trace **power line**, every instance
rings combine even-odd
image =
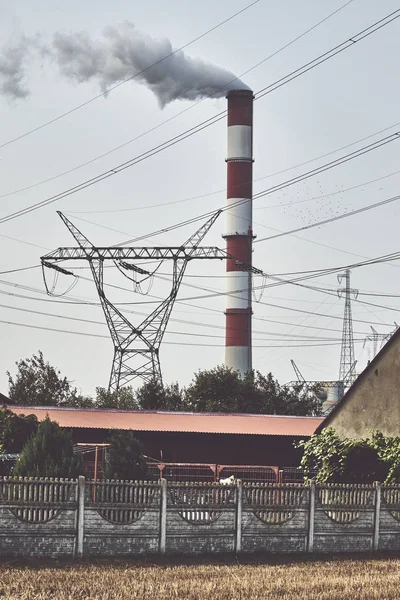
[[[65,315],[50,313],[8,305],[0,304],[0,308],[8,309],[51,318],[59,318],[72,321],[103,326],[107,325],[102,321],[100,321],[69,316]],[[197,337],[216,338],[223,339],[225,335],[215,335],[199,333],[194,333],[191,331],[169,331],[165,332],[169,335],[183,335]],[[305,341],[309,340],[332,341],[340,341],[340,339],[302,335],[293,335],[292,338],[299,338]],[[268,335],[290,338],[290,335],[282,332],[258,331],[253,331],[254,334],[263,336]],[[186,323],[192,326],[199,326],[198,323],[191,321],[186,321]],[[359,333],[363,336],[360,341],[363,341],[367,333]],[[264,341],[272,341],[267,338],[256,338]],[[218,329],[225,329],[222,326]],[[340,329],[335,331],[340,333]],[[289,339],[289,341],[298,341]],[[174,319],[175,322],[180,320]]]
[[[101,338],[109,340],[109,336],[97,334],[53,328],[10,321],[0,320],[0,323],[15,326],[27,328],[68,334],[82,336],[86,337]],[[340,342],[328,342],[326,343],[311,344],[279,345],[254,345],[255,348],[301,348],[313,347],[330,346],[336,346],[340,345]],[[181,342],[163,341],[163,344],[170,345],[205,347],[224,347],[224,344],[213,344],[195,343]]]
[[[325,225],[329,223],[362,213],[385,205],[396,201],[400,199],[400,194],[379,202],[351,211],[320,221],[284,232],[267,237],[258,239],[253,242],[258,243],[263,241],[267,241],[275,239],[289,235],[316,227]]]
[[[321,173],[339,166],[395,141],[400,140],[400,131],[378,140],[359,149],[320,166],[260,192],[252,196],[254,200],[287,188],[311,177],[315,177]],[[184,226],[188,223],[193,221],[187,220],[144,235],[121,242],[119,246],[125,244],[141,241],[155,236]],[[217,210],[224,212],[236,208],[248,200],[239,200],[227,206],[222,206],[212,211],[198,215],[195,219],[207,218]],[[264,241],[264,238],[260,238],[257,242]],[[285,233],[275,236],[287,235]],[[298,230],[294,230],[290,233],[296,232]],[[344,213],[349,215],[351,213]],[[301,227],[298,231],[302,230]]]
[[[277,89],[323,63],[340,53],[376,32],[397,19],[400,15],[400,9],[397,9],[383,18],[373,24],[345,41],[299,68],[288,75],[273,83],[256,93],[256,100]]]
[[[4,147],[37,131],[55,122],[85,106],[97,99],[104,96],[125,83],[132,80],[148,70],[172,56],[228,22],[244,12],[261,0],[257,0],[252,3],[186,44],[133,76],[108,89],[104,92],[95,96],[95,97],[47,122],[1,145],[0,148]],[[0,197],[6,196],[33,188],[70,173],[80,168],[88,165],[116,151],[149,133],[157,129],[193,108],[211,96],[208,96],[200,100],[193,105],[179,112],[173,116],[154,127],[101,155],[89,161],[51,178],[6,194]],[[325,22],[345,8],[355,0],[349,0],[337,9],[328,14],[328,15],[262,60],[252,67],[248,69],[229,83],[230,84],[252,71],[262,64],[274,57]]]
[[[157,208],[186,202],[200,199],[221,193],[226,192],[226,188],[200,195],[189,197],[174,201],[164,203],[121,209],[100,210],[90,211],[70,211],[66,214],[74,215],[85,214],[99,214],[127,212]],[[355,145],[400,125],[400,121],[375,133],[319,156],[313,158],[304,162],[253,180],[253,183],[255,183],[301,167],[331,155]],[[262,210],[285,207],[321,199],[350,191],[373,184],[396,175],[400,174],[400,170],[386,174],[378,178],[361,183],[354,186],[318,196],[308,199],[268,206],[263,208]],[[90,223],[102,227],[102,225],[88,221]]]
[[[240,10],[182,46],[145,68],[115,85],[111,87],[81,104],[42,124],[0,145],[0,149],[11,144],[16,141],[26,137],[31,134],[40,130],[49,125],[54,123],[99,99],[107,95],[112,91],[120,87],[126,83],[133,80],[154,67],[180,52],[192,44],[201,39],[249,9],[259,2],[261,0],[254,0],[254,1]]]
[[[16,273],[16,272],[20,272],[34,269],[39,268],[42,266],[39,264],[37,265],[35,265],[26,267],[18,268],[0,272],[0,275]]]
[[[0,223],[13,219],[43,207],[49,204],[69,196],[88,187],[98,183],[148,158],[188,138],[224,118],[227,111],[223,111],[190,129],[143,153],[115,167],[79,184],[61,192],[42,201],[10,214],[0,219]],[[350,39],[356,39],[363,34],[359,39],[363,39],[396,19],[400,16],[400,8],[398,10],[377,22]],[[270,92],[265,91],[264,93],[256,98],[257,99]],[[288,83],[294,78],[287,80]],[[314,68],[310,66],[307,70]],[[279,87],[285,84],[281,83]],[[363,32],[369,31],[368,34]],[[379,27],[375,28],[379,23]],[[392,17],[389,21],[389,17]],[[346,47],[350,47],[351,44]]]

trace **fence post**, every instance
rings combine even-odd
[[[77,486],[77,499],[78,503],[77,514],[77,537],[76,554],[78,558],[82,558],[83,554],[84,528],[84,519],[85,497],[85,476],[79,476]]]
[[[242,480],[237,480],[236,499],[236,507],[235,530],[235,552],[240,553],[242,549],[242,517],[243,495],[243,484]]]
[[[167,514],[167,480],[163,478],[160,481],[160,514],[159,516],[160,520],[159,543],[159,552],[164,555],[166,551],[166,536]]]
[[[374,518],[373,541],[373,550],[377,551],[379,547],[379,534],[380,520],[381,498],[381,482],[375,482],[374,505]]]
[[[309,495],[308,518],[308,529],[307,552],[313,552],[314,546],[314,532],[315,510],[315,503],[316,487],[314,482],[312,482],[309,489]]]

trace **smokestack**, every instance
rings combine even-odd
[[[237,261],[249,267],[252,263],[252,175],[253,157],[252,153],[253,141],[252,129],[253,121],[253,91],[246,89],[230,91],[227,95],[228,103],[227,183],[227,215],[225,239],[227,252],[235,258],[226,260],[227,279],[226,290],[226,327],[225,362],[226,366],[239,371],[242,375],[252,370],[252,342],[251,338],[252,296],[252,274],[250,269],[244,270]]]

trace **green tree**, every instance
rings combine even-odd
[[[147,469],[140,442],[137,440],[133,431],[115,430],[109,436],[109,440],[110,445],[107,449],[106,456],[106,461],[105,476],[109,479],[129,480],[146,479]]]
[[[98,408],[113,408],[129,410],[136,410],[138,407],[132,387],[129,386],[115,391],[109,391],[102,387],[96,387],[96,393],[95,406]]]
[[[136,394],[135,396],[138,408],[142,410],[160,410],[183,411],[188,409],[186,398],[185,390],[180,388],[177,382],[169,385],[163,386],[158,380],[151,380],[136,390]]]
[[[257,371],[254,377],[254,386],[260,399],[260,412],[264,414],[285,415],[296,415],[300,416],[317,415],[321,414],[321,405],[316,395],[316,389],[307,389],[301,384],[292,387],[280,385],[270,372],[266,377]]]
[[[73,449],[72,434],[67,430],[61,428],[58,423],[51,421],[48,417],[39,424],[36,434],[31,437],[25,444],[13,470],[14,476],[35,477],[51,477],[74,478],[83,473],[83,464],[81,456],[74,453]]]
[[[10,400],[18,405],[33,406],[87,406],[91,399],[84,398],[78,394],[76,388],[72,387],[67,378],[62,376],[60,371],[44,360],[43,353],[39,350],[37,354],[33,354],[31,358],[24,359],[16,362],[17,372],[14,379],[8,371],[9,395]]]
[[[186,403],[193,411],[204,412],[222,412],[264,414],[299,415],[313,415],[320,414],[321,409],[319,401],[313,392],[306,390],[301,386],[290,388],[286,386],[281,386],[270,372],[266,377],[257,371],[249,373],[242,378],[238,372],[224,366],[217,366],[216,368],[197,372],[186,393]]]
[[[187,398],[189,407],[194,411],[199,412],[242,412],[244,404],[244,385],[239,373],[225,366],[218,366],[210,370],[198,371],[194,376],[194,378],[187,390]]]
[[[0,410],[0,443],[6,453],[19,453],[28,439],[37,432],[38,422],[35,415],[17,415],[8,409],[4,408]]]

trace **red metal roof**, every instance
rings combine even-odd
[[[40,421],[48,415],[50,419],[56,421],[64,428],[84,428],[119,429],[141,431],[176,432],[187,432],[221,434],[279,435],[298,436],[311,436],[322,422],[324,418],[312,417],[235,414],[207,413],[186,413],[154,411],[155,412],[100,409],[85,409],[46,407],[8,407],[17,414],[35,414]]]

